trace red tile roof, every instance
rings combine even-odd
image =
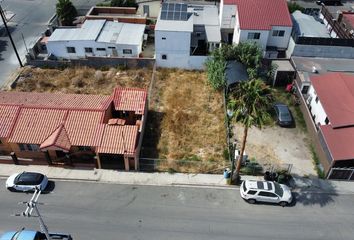
[[[61,149],[68,152],[69,150],[70,152],[71,145],[68,134],[67,133],[65,129],[63,124],[62,124],[50,135],[49,135],[47,139],[43,141],[40,147],[41,150],[45,150],[47,148],[51,147],[55,147],[59,149]]]
[[[350,75],[341,73],[325,73],[327,74],[315,75],[311,76],[311,82],[324,109],[333,128],[343,127],[348,126],[354,126],[354,75]]]
[[[102,140],[100,145],[97,149],[98,153],[121,154],[128,153],[126,154],[131,154],[135,153],[136,146],[138,134],[138,126],[131,126],[133,125],[128,126],[110,125],[104,125],[104,132]],[[114,141],[111,140],[114,139]]]
[[[77,109],[102,110],[107,109],[111,101],[111,96],[97,95],[75,94],[51,93],[20,92],[12,92],[0,91],[0,104],[9,105],[22,105],[28,107],[39,107],[61,109]]]
[[[351,28],[354,28],[354,12],[343,12],[343,18],[345,18],[348,23],[351,23],[349,24],[353,27]]]
[[[274,26],[285,26],[292,27],[292,23],[286,0],[224,0],[224,5],[237,5],[238,16],[240,23],[240,29],[259,30],[270,30]]]
[[[133,111],[137,114],[142,114],[144,113],[147,94],[146,90],[142,89],[126,88],[116,88],[114,92],[113,99],[114,105],[116,110],[125,111]]]
[[[354,127],[344,128],[333,129],[331,125],[321,125],[320,128],[323,134],[326,143],[334,161],[354,159]]]
[[[99,147],[101,153],[112,153],[121,154],[125,151],[131,154],[135,152],[138,133],[138,126],[124,125],[110,125],[103,123],[106,111],[111,111],[109,107],[113,100],[113,96],[106,96],[66,94],[31,93],[13,92],[0,92],[0,137],[8,138],[8,142],[31,144],[39,144],[41,149],[45,149],[51,146],[55,148],[70,150],[71,145],[76,146],[84,146]],[[139,114],[143,114],[145,109],[146,95],[146,91],[139,89],[124,89],[120,88],[115,90],[114,94],[117,98],[115,100],[119,110],[134,111]],[[138,103],[133,103],[135,99]]]
[[[20,108],[17,106],[1,106],[0,104],[0,138],[7,138],[11,132],[13,126],[16,120],[17,114]]]
[[[63,123],[67,110],[47,109],[21,108],[19,115],[18,115],[16,124],[10,137],[8,141],[11,142],[18,143],[37,144],[41,144],[53,131],[57,129],[59,125]]]

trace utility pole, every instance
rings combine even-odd
[[[23,65],[18,53],[15,45],[10,32],[7,25],[6,21],[7,21],[2,8],[0,4],[0,14],[5,28],[10,40],[16,55],[18,60],[21,67],[23,67]]]
[[[37,188],[36,188],[34,193],[30,201],[31,202],[20,202],[27,205],[27,207],[25,211],[21,214],[22,216],[29,217],[33,216],[32,213],[32,212],[34,209],[36,213],[35,217],[38,217],[41,230],[43,231],[46,236],[46,238],[47,240],[51,240],[48,230],[48,229],[43,220],[37,207],[38,201],[39,195],[40,197],[41,192],[42,191]]]

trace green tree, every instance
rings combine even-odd
[[[215,49],[207,60],[205,64],[207,69],[207,76],[209,84],[213,87],[214,90],[218,90],[218,91],[223,89],[225,85],[225,74],[226,62],[224,57],[220,49]]]
[[[133,7],[137,8],[138,6],[138,5],[135,0],[111,0],[111,6],[116,7]]]
[[[297,10],[301,11],[302,13],[304,10],[304,8],[295,2],[288,2],[288,8],[290,13],[292,13],[296,11]]]
[[[251,79],[251,80],[240,83],[237,88],[233,91],[231,99],[229,103],[229,107],[233,112],[232,118],[237,122],[241,123],[244,127],[243,136],[241,147],[240,155],[237,161],[235,170],[232,174],[232,180],[238,182],[240,174],[241,162],[243,158],[247,140],[248,135],[248,131],[250,127],[255,126],[261,128],[270,117],[268,110],[272,103],[273,99],[272,95],[272,91],[262,80],[258,79]],[[232,168],[234,168],[234,164],[233,162]]]
[[[240,42],[240,43],[234,46],[233,53],[237,61],[240,62],[246,66],[250,79],[257,78],[259,69],[260,69],[262,57],[262,51],[261,49],[256,43],[252,42]]]
[[[58,0],[57,4],[56,5],[56,13],[59,19],[60,23],[64,26],[71,26],[74,20],[77,15],[77,11],[70,0]]]

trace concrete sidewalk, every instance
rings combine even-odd
[[[222,174],[208,174],[158,173],[128,172],[102,169],[84,170],[56,167],[31,165],[27,166],[22,165],[2,164],[0,166],[0,177],[6,178],[12,174],[24,171],[31,171],[40,172],[48,176],[48,178],[54,180],[77,181],[87,181],[105,183],[141,185],[177,186],[190,186],[207,187],[230,188],[237,188],[239,186],[227,185],[225,180]],[[335,181],[331,181],[314,178],[301,178],[297,177],[293,179],[292,184],[293,190],[299,192],[303,191],[306,192],[322,193],[339,194],[354,194],[354,182]],[[242,179],[263,180],[263,177],[259,176],[242,176]]]

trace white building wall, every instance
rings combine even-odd
[[[265,50],[267,45],[269,33],[269,31],[259,30],[243,30],[241,29],[239,34],[235,35],[234,34],[233,43],[239,44],[237,43],[242,42],[250,41],[254,42],[261,46],[262,49]],[[248,33],[260,33],[260,38],[258,39],[248,39]],[[237,29],[234,30],[237,31]]]
[[[142,44],[142,39],[140,45],[122,44],[103,43],[92,41],[49,41],[47,44],[47,48],[48,54],[52,54],[59,58],[72,59],[86,58],[88,56],[114,56],[112,49],[107,48],[110,47],[114,47],[118,53],[117,57],[138,57],[141,52]],[[67,47],[75,47],[75,53],[67,53]],[[129,54],[124,54],[122,49],[131,49],[133,53]],[[91,53],[86,53],[84,48],[92,48],[93,52]],[[104,48],[105,50],[100,52],[97,48]]]
[[[269,34],[267,45],[268,46],[273,46],[282,49],[287,49],[291,35],[292,27],[286,27],[276,26],[272,26],[272,28]],[[273,36],[273,31],[281,31],[281,30],[285,31],[284,36]]]
[[[315,116],[314,120],[316,125],[320,124],[321,125],[326,125],[325,120],[327,117],[327,115],[323,108],[323,107],[319,99],[318,100],[316,103],[316,99],[317,95],[313,86],[310,86],[308,94],[309,94],[309,98],[308,98],[310,105],[311,109],[310,111],[312,115],[312,117]]]
[[[220,10],[220,27],[226,29],[234,29],[236,20],[236,5],[223,5],[223,1],[221,1]]]
[[[179,68],[187,68],[190,54],[190,50],[191,34],[190,32],[181,32],[163,31],[155,30],[155,46],[156,62],[157,66],[161,67],[174,68],[174,67]],[[163,59],[163,55],[165,55],[167,59]]]

